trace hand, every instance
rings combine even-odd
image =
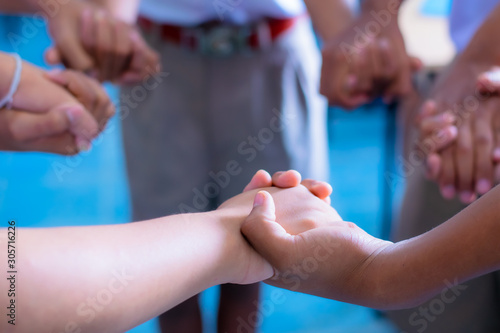
[[[51,81],[45,72],[27,63],[24,63],[19,86],[12,103],[12,110],[1,110],[0,116],[3,120],[0,128],[1,148],[7,150],[20,150],[24,151],[35,150],[65,154],[74,154],[81,150],[89,149],[91,142],[99,133],[97,121],[82,104],[90,105],[89,101],[100,100],[91,110],[96,114],[101,110],[100,106],[106,104],[102,95],[98,98],[94,98],[96,93],[101,89],[94,86],[90,88],[90,80],[82,75],[69,73],[52,74],[53,80],[57,78],[66,82],[66,90]],[[1,64],[0,69],[5,77],[11,77],[14,64],[12,58],[4,54],[0,54]],[[106,116],[110,116],[113,110],[108,106]],[[110,102],[106,96],[105,100]]]
[[[448,72],[444,73],[437,84],[431,96],[432,100],[425,103],[422,109],[422,119],[427,118],[427,122],[419,122],[419,128],[421,132],[421,141],[426,140],[432,142],[442,141],[446,143],[452,138],[453,144],[443,149],[436,144],[437,151],[429,151],[427,162],[429,177],[440,184],[442,195],[449,199],[453,198],[458,190],[460,201],[469,204],[477,198],[476,193],[481,195],[489,191],[498,177],[498,166],[495,166],[497,150],[494,146],[500,147],[499,141],[497,133],[500,129],[497,118],[500,117],[496,111],[500,101],[496,94],[494,85],[486,87],[485,74],[486,65],[481,65],[459,58],[452,66]],[[433,125],[435,129],[441,126],[447,126],[447,128],[441,128],[443,137],[439,138],[429,138],[430,131],[426,131],[425,127],[432,129]],[[487,87],[490,91],[484,92]]]
[[[262,191],[256,194],[254,208],[242,226],[242,231],[254,249],[268,261],[274,269],[274,276],[265,282],[278,287],[357,304],[371,305],[375,303],[373,299],[377,297],[377,291],[371,289],[376,276],[366,276],[367,268],[375,257],[393,243],[388,242],[372,237],[352,223],[343,222],[338,215],[327,211],[311,212],[310,208],[299,203],[294,209],[317,223],[303,225],[302,231],[290,233],[287,218],[279,213],[279,205],[277,201],[278,213],[275,213],[275,205],[272,197],[266,192]]]
[[[256,282],[269,278],[272,274],[272,268],[250,247],[241,234],[241,224],[252,210],[252,202],[258,190],[252,190],[237,196],[227,201],[214,212],[223,222],[223,228],[227,230],[228,238],[227,244],[229,248],[226,252],[228,256],[223,261],[227,266],[224,271],[230,270],[230,279],[226,282],[243,284]],[[340,218],[335,210],[323,201],[311,194],[309,189],[304,186],[300,185],[289,189],[265,188],[268,192],[273,194],[278,208],[278,216],[285,226],[288,232],[296,234],[309,229],[324,225],[328,220],[333,219],[339,220]]]
[[[323,50],[323,61],[320,92],[327,97],[330,103],[349,109],[353,109],[369,102],[378,96],[382,96],[388,103],[398,97],[408,94],[412,90],[411,74],[422,66],[418,59],[409,57],[406,51],[403,38],[399,29],[397,19],[397,14],[391,14],[388,9],[381,8],[378,12],[384,15],[386,21],[383,26],[376,20],[370,7],[363,11],[361,15],[341,34],[335,39],[325,43]],[[366,32],[368,28],[375,24],[379,29],[377,34]]]
[[[61,6],[59,13],[49,20],[49,28],[55,41],[55,47],[48,50],[47,55],[47,61],[52,64],[63,62],[67,67],[88,73],[101,81],[111,80],[120,83],[136,83],[151,75],[155,74],[160,70],[158,54],[147,45],[135,27],[112,17],[110,13],[92,4],[78,1],[74,1]]]
[[[267,171],[259,170],[253,177],[248,185],[245,187],[244,192],[256,189],[275,186],[281,188],[286,188],[295,187],[301,184],[310,190],[310,192],[328,204],[330,204],[331,200],[330,196],[332,192],[332,188],[330,184],[323,182],[310,179],[307,179],[301,182],[301,177],[300,173],[294,170],[290,170],[285,172],[277,172],[271,177]]]
[[[104,130],[110,118],[114,116],[116,109],[103,87],[96,80],[92,79],[81,73],[71,70],[59,71],[61,70],[54,70],[46,73],[46,77],[64,88],[76,98],[90,113],[94,118],[99,126],[99,131]]]

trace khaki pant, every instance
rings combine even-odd
[[[131,111],[123,121],[123,133],[134,220],[142,220],[170,214],[211,210],[228,198],[240,193],[256,171],[262,168],[272,172],[293,168],[299,170],[304,176],[327,180],[328,173],[326,123],[326,101],[318,94],[320,67],[320,56],[309,20],[303,17],[267,50],[221,58],[208,57],[182,49],[161,39],[154,31],[145,35],[149,43],[160,53],[164,73],[157,87],[145,90],[145,94],[136,87],[124,88],[121,93],[122,102],[128,99]]]

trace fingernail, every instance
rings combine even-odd
[[[76,139],[76,143],[79,150],[79,151],[84,152],[86,152],[90,150],[91,148],[91,144],[88,140],[81,138],[77,137]]]
[[[453,138],[457,137],[458,135],[458,130],[456,126],[451,126],[453,127],[448,128],[448,130],[450,134],[452,137]]]
[[[460,193],[459,197],[462,202],[462,203],[469,204],[474,201],[474,193],[473,193],[470,191],[464,191]]]
[[[445,199],[452,199],[455,197],[456,191],[454,186],[452,185],[448,185],[442,188],[442,194]]]
[[[478,181],[476,188],[477,192],[482,195],[483,194],[487,193],[492,187],[492,185],[490,181],[486,179],[482,179]]]
[[[257,193],[254,200],[254,204],[253,207],[258,207],[263,205],[265,199],[265,195],[264,192],[261,191]]]
[[[74,112],[74,109],[70,108],[65,111],[65,112],[68,119],[71,124],[75,124],[76,120],[76,116]]]

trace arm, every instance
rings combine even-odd
[[[238,263],[228,254],[251,250],[236,233],[235,224],[231,225],[230,217],[222,214],[209,213],[181,216],[173,216],[145,222],[116,226],[60,228],[50,229],[17,229],[17,288],[16,301],[18,317],[15,326],[8,325],[4,319],[0,323],[3,332],[43,332],[64,331],[72,324],[86,332],[123,332],[163,312],[191,296],[213,285],[229,282],[247,282],[234,275]],[[2,230],[1,248],[6,249],[6,231]],[[2,292],[1,300],[2,308],[7,306],[7,293]],[[4,292],[8,289],[7,281],[2,279],[1,287]],[[2,272],[7,272],[6,259],[0,265]],[[256,258],[256,263],[261,271],[264,263]],[[258,281],[258,274],[253,282]]]
[[[312,21],[318,33],[323,40],[329,40],[335,37],[349,25],[353,19],[353,14],[348,5],[346,0],[331,0],[327,1],[321,0],[304,0],[305,3]]]
[[[329,225],[311,229],[295,235],[289,233],[277,222],[281,221],[274,214],[274,204],[270,196],[264,194],[242,226],[242,231],[252,245],[274,268],[275,274],[267,283],[283,288],[370,307],[385,309],[392,309],[412,307],[428,299],[437,293],[456,284],[500,268],[500,244],[497,239],[500,234],[500,186],[441,226],[418,237],[395,244],[372,237],[353,224],[341,221],[338,216],[331,216]]]
[[[374,274],[379,277],[375,288],[382,293],[383,289],[390,297],[386,299],[380,294],[385,304],[400,307],[410,307],[421,303],[454,284],[458,284],[484,274],[500,269],[500,244],[497,239],[500,234],[500,187],[496,187],[489,193],[442,225],[418,237],[389,246],[369,264],[367,274]]]
[[[494,97],[498,92],[498,88],[494,86],[489,89],[478,88],[478,80],[484,72],[488,71],[500,61],[500,49],[496,32],[500,27],[500,6],[498,4],[476,33],[466,48],[440,77],[430,96],[430,100],[434,103],[437,115],[450,110],[455,115],[458,131],[456,143],[437,154],[430,155],[427,162],[431,166],[433,178],[439,183],[443,197],[450,199],[458,195],[461,201],[467,204],[472,202],[477,198],[477,194],[482,195],[491,189],[498,180],[495,176],[495,160],[499,161],[495,154],[495,149],[500,148],[498,137],[499,126],[497,120],[499,103],[498,98]],[[421,137],[425,137],[424,131],[420,127]]]
[[[19,316],[14,327],[1,320],[0,329],[10,332],[56,331],[81,329],[87,332],[122,332],[161,313],[202,290],[214,285],[224,283],[253,283],[271,276],[272,268],[250,248],[240,233],[241,223],[251,210],[252,199],[257,191],[249,189],[261,185],[296,186],[288,190],[268,189],[274,195],[279,206],[278,215],[280,219],[288,221],[287,227],[290,232],[299,232],[313,225],[319,226],[323,217],[330,216],[335,213],[331,207],[310,193],[317,193],[325,199],[331,193],[331,188],[323,183],[304,181],[307,186],[297,186],[301,178],[290,172],[275,175],[272,180],[268,174],[259,171],[247,188],[248,192],[229,200],[215,212],[174,216],[138,223],[116,226],[85,227],[42,229],[18,229],[16,246],[18,255],[16,259],[17,279],[16,309]],[[0,248],[7,250],[6,230],[0,230]],[[2,307],[9,301],[7,293],[0,293]],[[0,285],[1,290],[8,290],[8,281],[2,278]],[[1,260],[0,270],[7,272],[7,261]],[[308,210],[318,221],[311,221],[308,217]],[[295,209],[300,206],[304,211],[298,214]]]

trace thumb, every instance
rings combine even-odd
[[[63,62],[66,67],[80,71],[91,71],[94,67],[94,62],[90,55],[86,52],[82,44],[78,38],[67,33],[58,38],[56,41],[56,46],[59,57],[60,62]]]
[[[278,268],[286,264],[282,261],[289,257],[293,243],[293,236],[287,233],[283,227],[276,222],[275,205],[272,197],[267,191],[261,191],[256,194],[254,202],[254,206],[251,212],[242,225],[242,232],[253,247],[258,253],[274,267]]]

